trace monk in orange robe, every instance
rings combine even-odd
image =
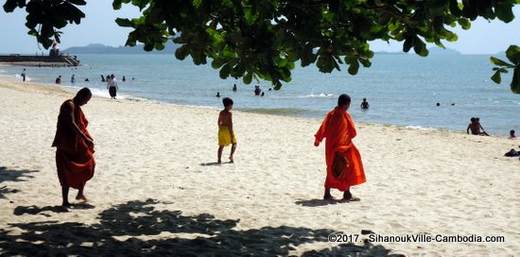
[[[68,199],[69,188],[71,187],[79,190],[76,199],[83,201],[87,201],[84,192],[84,187],[86,182],[93,177],[95,166],[93,140],[87,129],[88,123],[81,109],[82,106],[88,103],[92,96],[91,91],[87,88],[82,88],[72,100],[65,101],[61,106],[57,124],[57,128],[54,140],[52,146],[57,148],[56,153],[56,164],[59,181],[62,188],[62,195],[63,201],[61,205],[65,207],[70,206]]]
[[[351,99],[348,95],[342,94],[338,99],[338,106],[327,114],[321,126],[315,135],[315,146],[319,146],[321,141],[326,137],[326,154],[327,174],[325,182],[325,187],[324,200],[333,200],[330,191],[332,187],[344,192],[343,197],[343,201],[359,201],[359,198],[353,197],[350,191],[350,187],[364,183],[366,180],[360,154],[358,150],[351,140],[356,136],[356,131],[354,123],[350,115],[347,111],[350,106]]]

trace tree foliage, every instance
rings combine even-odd
[[[133,47],[139,42],[144,44],[145,50],[162,49],[167,41],[171,40],[180,46],[175,53],[175,57],[182,60],[190,56],[196,65],[211,63],[212,68],[219,70],[220,77],[224,79],[229,77],[240,78],[248,85],[254,79],[270,80],[277,89],[281,88],[282,83],[291,81],[291,71],[298,62],[304,67],[314,63],[321,72],[327,73],[345,68],[349,74],[356,75],[360,66],[369,67],[373,56],[369,42],[378,39],[388,41],[393,40],[403,42],[403,52],[412,51],[421,56],[428,56],[427,43],[432,43],[444,48],[442,41],[457,41],[457,36],[452,30],[456,25],[469,30],[472,22],[479,17],[491,20],[497,19],[510,23],[514,18],[512,9],[520,0],[348,0],[113,0],[113,7],[118,10],[124,4],[136,5],[141,11],[141,16],[133,19],[118,18],[116,22],[121,26],[131,28],[126,44]],[[83,0],[6,0],[4,11],[10,12],[17,8],[25,8],[27,12],[27,25],[30,34],[35,36],[44,47],[49,47],[53,39],[59,41],[60,29],[68,23],[79,24],[84,15],[78,7],[87,3]],[[513,64],[498,61],[493,81],[499,81],[501,73],[514,66],[514,74],[518,74],[518,66],[518,58],[517,49],[507,56]],[[512,87],[517,94],[520,82],[519,75],[514,75]],[[518,49],[517,45],[509,48]]]

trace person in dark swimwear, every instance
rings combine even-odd
[[[489,136],[489,135],[484,129],[481,125],[479,121],[479,118],[473,117],[470,119],[470,123],[467,128],[467,134],[471,134],[474,135]]]
[[[363,98],[363,100],[360,106],[362,110],[368,110],[369,108],[369,103],[368,103],[366,98]]]

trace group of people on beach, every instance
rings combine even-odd
[[[94,140],[87,130],[88,122],[81,108],[90,101],[92,94],[89,88],[83,88],[77,92],[74,98],[67,100],[61,105],[58,119],[56,132],[52,146],[56,148],[56,164],[59,181],[62,188],[62,206],[67,207],[71,205],[68,199],[69,188],[79,189],[75,199],[82,201],[87,201],[84,191],[85,183],[93,177],[96,163],[94,157]],[[324,185],[324,200],[330,201],[334,200],[330,191],[333,187],[343,192],[342,202],[358,201],[359,198],[354,197],[350,191],[350,187],[364,183],[366,179],[360,153],[351,140],[357,135],[353,119],[348,112],[352,100],[347,94],[343,94],[338,97],[337,106],[328,112],[315,135],[314,146],[319,146],[322,141],[326,139],[325,149],[326,177]],[[234,163],[234,155],[237,145],[237,141],[233,127],[232,110],[234,102],[231,98],[225,97],[222,101],[224,108],[219,114],[217,122],[218,128],[218,148],[217,153],[218,163],[222,163],[222,153],[225,147],[231,145],[231,150],[229,158],[230,163]]]

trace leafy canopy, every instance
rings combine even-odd
[[[303,67],[314,63],[321,72],[329,73],[346,67],[349,74],[356,75],[360,66],[370,67],[373,55],[368,42],[377,39],[403,41],[403,51],[408,52],[412,49],[419,56],[428,56],[426,42],[443,47],[442,41],[457,41],[457,35],[450,30],[457,26],[470,30],[472,21],[479,17],[491,20],[497,19],[510,23],[514,18],[512,9],[514,5],[520,4],[520,0],[321,0],[113,0],[113,7],[118,10],[124,4],[136,5],[141,11],[141,17],[133,19],[118,18],[116,22],[121,26],[131,28],[126,44],[133,47],[139,42],[143,43],[145,50],[163,49],[165,44],[169,40],[181,45],[175,52],[176,58],[182,60],[190,56],[196,65],[211,63],[212,68],[218,69],[222,80],[229,77],[240,78],[247,84],[259,79],[271,81],[276,89],[281,89],[282,83],[291,81],[291,71],[298,61]],[[46,49],[51,45],[53,40],[59,41],[61,29],[69,23],[79,24],[85,15],[78,7],[86,4],[86,0],[5,0],[4,11],[11,12],[16,8],[25,8],[27,15],[26,27]],[[507,56],[510,63],[491,57],[496,73],[492,77],[495,82],[500,82],[500,74],[510,69],[515,70],[511,87],[515,93],[520,93],[520,52],[518,46],[510,46]]]

